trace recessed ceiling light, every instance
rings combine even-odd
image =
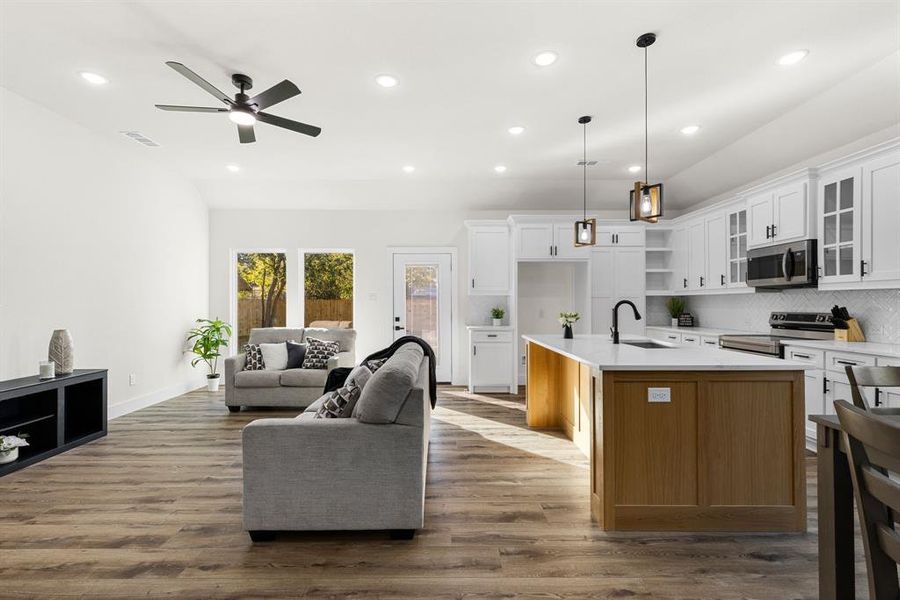
[[[701,126],[698,125],[689,125],[681,128],[680,132],[685,135],[692,135],[698,132]]]
[[[97,85],[103,85],[109,82],[105,77],[98,74],[91,72],[84,71],[80,72],[80,76],[86,81],[92,84]]]
[[[628,171],[632,173],[636,173],[641,171],[642,167],[638,165],[633,165],[628,167]]]
[[[796,50],[781,56],[776,63],[781,66],[790,66],[798,63],[804,59],[808,55],[809,51],[807,50]]]
[[[388,74],[380,74],[375,77],[376,83],[381,86],[386,88],[390,88],[394,87],[398,85],[399,81],[396,77]]]
[[[411,165],[406,165],[402,167],[402,170],[406,173],[412,173],[415,171],[415,167]]]
[[[548,66],[553,64],[558,58],[558,53],[551,51],[543,51],[533,56],[533,63],[538,66]]]
[[[233,173],[236,173],[240,171],[240,167],[238,165],[234,164],[230,164],[226,166],[227,170]]]
[[[522,126],[513,126],[508,129],[508,132],[512,135],[521,135],[525,130],[526,129]]]
[[[507,169],[507,167],[503,165],[498,165],[494,167],[495,172],[500,173],[504,173]]]

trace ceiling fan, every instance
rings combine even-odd
[[[266,108],[301,94],[297,86],[287,79],[251,98],[244,92],[252,88],[252,78],[242,74],[232,74],[232,82],[240,91],[236,93],[233,100],[224,93],[182,64],[168,60],[167,65],[227,105],[227,107],[200,107],[156,104],[157,108],[167,111],[209,113],[228,113],[229,119],[237,125],[240,143],[251,143],[256,141],[253,125],[258,121],[287,129],[314,137],[321,133],[322,128],[261,112]]]

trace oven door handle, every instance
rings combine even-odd
[[[793,275],[793,271],[795,262],[794,258],[793,253],[789,248],[784,253],[782,257],[782,268],[783,274],[785,281],[790,281]]]

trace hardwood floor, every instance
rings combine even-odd
[[[426,504],[426,528],[412,541],[390,541],[383,532],[291,534],[270,543],[252,544],[241,528],[241,427],[257,417],[294,414],[266,411],[227,413],[221,396],[197,391],[112,421],[108,437],[0,480],[0,598],[290,598],[294,597],[413,598],[627,598],[788,599],[817,597],[815,475],[811,459],[808,463],[810,533],[801,535],[665,534],[605,534],[590,523],[588,462],[562,434],[526,429],[523,397],[502,395],[469,395],[463,389],[442,387],[434,414]]]

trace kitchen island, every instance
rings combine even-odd
[[[527,345],[526,421],[529,427],[560,429],[590,458],[591,514],[604,530],[801,532],[806,530],[806,503],[804,450],[804,364],[772,358],[712,348],[675,346],[637,337],[624,338],[616,345],[606,335],[582,335],[568,341],[560,335],[523,335]]]

